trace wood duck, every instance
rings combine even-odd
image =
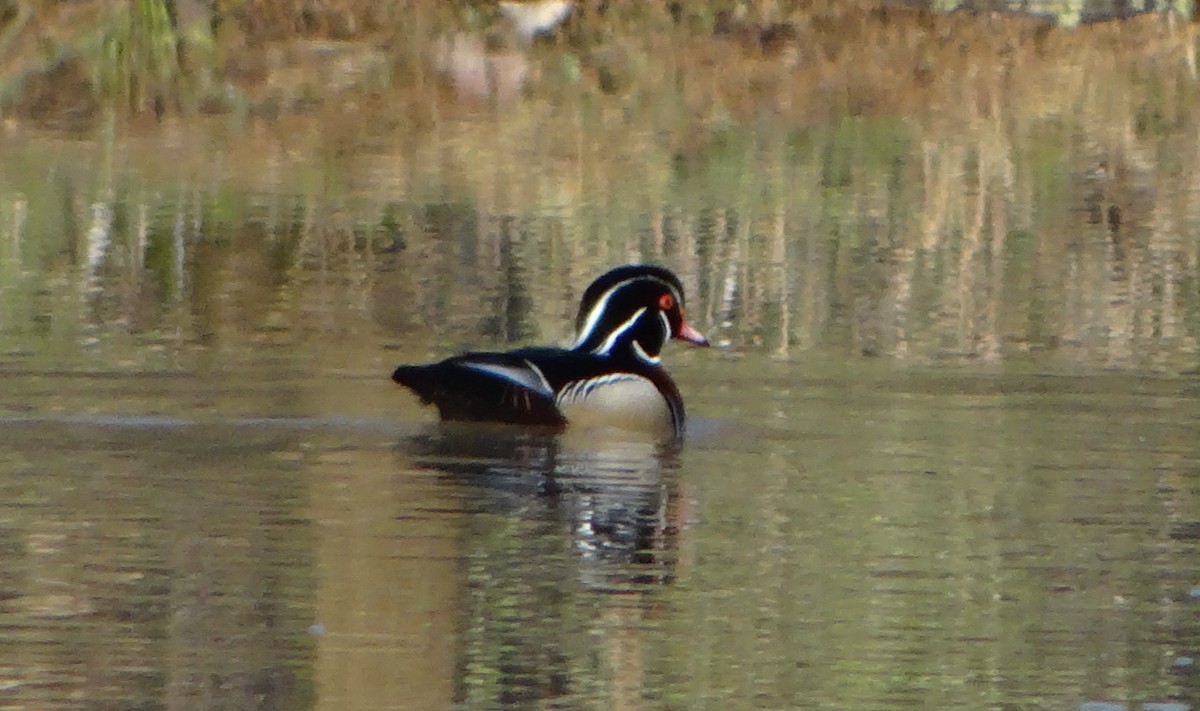
[[[436,405],[443,420],[486,421],[526,425],[605,425],[660,433],[682,434],[685,416],[683,401],[676,384],[660,364],[660,354],[667,341],[673,338],[708,347],[708,340],[684,320],[684,288],[673,272],[655,265],[627,265],[612,269],[595,280],[584,292],[576,322],[577,339],[570,348],[530,347],[504,352],[470,352],[427,365],[401,365],[392,373],[392,380],[413,390],[423,403]]]

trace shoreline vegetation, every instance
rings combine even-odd
[[[836,122],[841,116],[936,115],[952,123],[994,110],[997,100],[1033,113],[1101,67],[1116,81],[1196,79],[1196,24],[1170,11],[1068,27],[1061,16],[965,11],[942,13],[893,2],[792,2],[702,3],[580,2],[560,25],[535,38],[503,10],[514,3],[377,2],[361,0],[286,3],[275,0],[146,0],[54,2],[0,0],[0,108],[5,118],[82,130],[106,115],[231,114],[262,118],[314,113],[334,105],[374,106],[420,127],[460,102],[494,104],[533,94],[555,102],[583,100],[622,104],[639,95],[679,99],[681,120],[750,120],[764,112],[798,121]]]
[[[356,324],[364,359],[377,357],[377,332],[445,323],[443,334],[479,332],[482,322],[501,340],[539,332],[552,341],[588,277],[631,258],[661,260],[689,275],[696,312],[726,343],[786,357],[813,347],[918,362],[1004,362],[1050,357],[1060,365],[1196,373],[1200,345],[1200,86],[1196,69],[1197,24],[1168,13],[1067,27],[1043,19],[1004,13],[937,13],[889,4],[743,3],[745,14],[708,4],[580,3],[565,23],[543,38],[522,37],[494,4],[178,2],[151,0],[6,5],[0,0],[4,159],[0,167],[0,236],[0,271],[31,320],[39,318],[43,280],[66,285],[61,308],[67,341],[91,326],[189,334],[227,290],[256,294],[218,326],[234,333],[255,323]],[[126,295],[79,314],[73,289],[91,293],[108,278]],[[336,295],[304,291],[314,264]],[[354,313],[306,312],[307,297]],[[509,303],[538,303],[540,312],[506,308]],[[539,299],[496,298],[538,289]]]

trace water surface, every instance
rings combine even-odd
[[[936,118],[849,117],[833,126],[731,121],[689,146],[667,146],[634,109],[624,130],[613,129],[611,108],[528,103],[451,118],[396,145],[374,133],[297,117],[245,127],[221,119],[169,120],[144,131],[81,137],[10,125],[0,169],[0,659],[0,701],[15,708],[219,708],[1070,708],[1199,703],[1200,567],[1197,201],[1194,121],[1173,102],[1191,90],[1130,89],[1119,98],[1081,89],[1080,102],[1013,116],[993,111],[943,132]],[[664,262],[685,280],[690,318],[720,347],[666,352],[692,418],[683,443],[479,427],[444,427],[386,378],[394,365],[470,349],[566,341],[579,295],[590,279],[615,263]],[[1162,121],[1127,123],[1141,110]]]
[[[55,376],[75,414],[25,409],[4,422],[4,607],[6,695],[17,702],[55,709],[95,703],[136,706],[416,708],[513,706],[720,708],[1068,707],[1091,698],[1194,698],[1194,677],[1183,660],[1196,643],[1196,386],[1174,379],[1015,376],[800,366],[747,357],[727,383],[715,379],[731,365],[690,361],[678,370],[697,418],[683,448],[615,438],[602,442],[491,428],[443,428],[397,416],[399,395],[368,379],[342,377],[256,388],[235,381],[207,392],[220,413],[252,401],[272,419],[213,414],[211,406],[154,405],[146,391],[206,391],[205,384]],[[78,414],[90,402],[144,403],[149,416]],[[322,390],[338,391],[361,406],[312,416]],[[17,390],[36,396],[39,379],[16,375]]]

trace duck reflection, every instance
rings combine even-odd
[[[469,707],[508,707],[550,700],[573,707],[626,708],[642,694],[644,675],[643,637],[649,618],[661,611],[663,585],[673,581],[677,559],[680,501],[678,489],[679,443],[609,436],[587,431],[557,433],[507,427],[445,424],[404,444],[418,466],[435,469],[461,486],[469,515],[465,536],[460,656],[456,678],[456,697]]]
[[[674,574],[674,538],[677,531],[677,475],[680,441],[640,438],[634,433],[591,430],[561,432],[496,425],[443,423],[435,429],[413,437],[403,445],[419,467],[437,470],[464,487],[473,514],[518,518],[527,532],[560,538],[565,534],[573,555],[571,564],[591,589],[624,592],[630,587],[669,582]],[[527,536],[524,545],[537,545]]]

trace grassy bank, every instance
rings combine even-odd
[[[583,99],[610,104],[625,112],[650,109],[672,123],[744,121],[763,113],[805,121],[836,120],[842,115],[936,115],[953,124],[996,111],[1003,102],[1036,114],[1102,63],[1111,62],[1113,82],[1151,78],[1172,93],[1177,77],[1195,74],[1195,25],[1162,15],[1070,28],[1016,14],[936,13],[876,3],[791,2],[646,4],[636,2],[582,3],[561,27],[527,44],[493,3],[225,0],[210,4],[189,0],[0,2],[0,103],[7,118],[84,128],[105,116],[162,115],[197,112],[272,117],[350,104],[379,108],[418,127],[434,121],[463,102],[500,102],[525,92],[557,102]]]

